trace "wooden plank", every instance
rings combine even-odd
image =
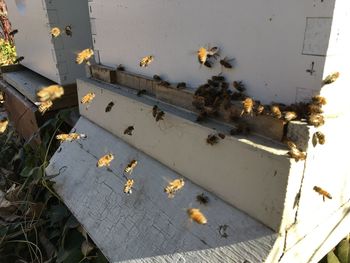
[[[109,67],[101,65],[97,65],[95,64],[90,66],[92,79],[93,78],[109,83],[116,83],[117,74],[116,73],[116,69],[114,68]]]
[[[4,74],[2,73],[12,72],[25,70],[25,67],[20,64],[15,64],[13,65],[1,66],[0,69],[0,73]]]
[[[125,261],[140,262],[180,262],[245,262],[264,262],[270,251],[278,235],[246,214],[222,201],[218,198],[185,178],[185,187],[177,193],[173,199],[169,199],[163,190],[170,180],[183,177],[165,166],[154,159],[139,151],[82,116],[75,127],[76,132],[87,134],[87,139],[70,143],[63,143],[60,150],[54,154],[46,171],[48,176],[55,174],[61,169],[60,175],[55,178],[55,189],[73,213],[89,233],[96,244],[112,263]],[[123,175],[123,170],[132,159],[136,159],[138,164],[130,177],[135,180],[135,185],[132,195],[123,194],[123,187],[126,179]],[[197,207],[201,209],[209,222],[205,225],[199,225],[189,220],[185,210],[190,207]],[[115,153],[115,158],[108,169],[96,167],[97,158],[109,152]],[[206,206],[199,204],[196,200],[196,196],[204,192],[209,198],[209,202]],[[227,239],[221,236],[219,230],[220,225],[227,225]]]

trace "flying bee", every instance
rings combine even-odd
[[[81,138],[85,138],[88,137],[84,134],[72,133],[68,133],[70,134],[60,134],[56,136],[56,139],[62,142],[66,141],[70,142],[81,139]]]
[[[19,56],[21,57],[16,58],[13,63],[15,63],[13,64],[19,63],[24,60],[24,56]]]
[[[297,114],[295,112],[291,111],[286,111],[288,112],[284,112],[284,117],[285,121],[289,122],[290,121],[291,121],[297,118]]]
[[[124,186],[124,193],[129,194],[133,193],[132,192],[132,189],[134,184],[134,180],[132,179],[128,179]]]
[[[246,90],[244,83],[241,81],[235,81],[234,80],[233,85],[237,90],[241,92],[245,92]]]
[[[157,114],[156,118],[156,122],[160,121],[158,120],[163,120],[165,113],[163,111],[159,111]]]
[[[89,49],[85,49],[77,54],[76,58],[76,62],[77,64],[81,64],[85,62],[89,65],[90,63],[89,64],[89,59],[94,55],[94,51],[92,49],[88,48]]]
[[[2,118],[0,121],[0,134],[3,134],[6,130],[8,126],[9,122],[10,121],[6,118]]]
[[[185,184],[185,183],[184,179],[180,178],[182,179],[176,179],[172,181],[164,188],[164,192],[168,194],[168,198],[174,198],[176,192],[183,188]]]
[[[197,50],[197,55],[199,63],[203,65],[207,61],[208,53],[207,49],[203,47],[200,47],[198,51]]]
[[[18,30],[16,29],[14,30],[12,30],[9,34],[9,36],[13,36],[18,33]]]
[[[242,102],[243,106],[243,109],[241,113],[241,117],[244,114],[248,114],[253,115],[253,111],[254,103],[253,99],[252,99],[248,97],[249,98],[247,98]]]
[[[156,105],[154,105],[152,109],[152,114],[155,119],[159,110],[159,107]]]
[[[320,145],[324,145],[325,143],[325,136],[322,132],[318,131],[314,133],[312,138],[312,142],[314,147],[319,143]]]
[[[201,194],[196,196],[196,199],[198,203],[205,205],[209,203],[209,197],[207,196],[203,193]]]
[[[160,81],[158,82],[162,81],[162,78],[160,76],[156,75],[154,75],[153,78],[155,81]]]
[[[125,67],[121,64],[119,64],[117,68],[118,71],[125,71]]]
[[[83,104],[87,104],[91,103],[91,102],[95,97],[95,93],[91,92],[88,93],[84,96],[83,97],[80,102]]]
[[[327,101],[325,97],[319,96],[314,96],[313,98],[312,96],[312,101],[314,104],[321,105],[326,105],[327,103]]]
[[[154,59],[154,56],[150,55],[151,56],[147,56],[143,58],[142,58],[139,64],[140,67],[148,67],[150,63],[152,63]]]
[[[319,194],[322,195],[323,201],[325,201],[325,198],[332,199],[332,198],[331,194],[326,191],[320,187],[316,186],[314,186],[313,189],[315,191]]]
[[[110,164],[114,158],[114,155],[110,153],[111,154],[107,154],[101,157],[98,161],[96,165],[98,167],[102,167],[106,166],[109,167],[110,165]]]
[[[219,138],[218,136],[214,134],[210,134],[209,136],[208,134],[208,138],[207,136],[206,142],[211,145],[217,144],[219,142]]]
[[[277,105],[273,105],[271,108],[271,110],[272,116],[278,119],[280,119],[282,116],[282,114],[278,106]]]
[[[204,66],[209,67],[207,68],[212,68],[212,63],[208,60],[204,62]]]
[[[136,160],[132,160],[127,166],[124,170],[124,172],[130,174],[132,173],[134,169],[137,165],[138,162]]]
[[[187,208],[187,213],[190,219],[194,221],[199,224],[205,224],[207,223],[207,219],[206,218],[200,210],[201,209],[193,208],[189,208],[188,210]]]
[[[232,69],[233,67],[231,63],[229,61],[235,60],[233,59],[226,59],[226,56],[224,59],[220,60],[220,64],[225,68]]]
[[[177,89],[185,89],[186,87],[186,83],[185,82],[181,82],[177,84]]]
[[[294,142],[288,141],[287,140],[287,145],[289,149],[288,155],[292,158],[297,162],[300,160],[305,160],[306,158],[306,154],[298,149]]]
[[[329,75],[323,80],[323,84],[325,85],[330,84],[334,82],[339,78],[340,74],[339,72],[334,72],[336,73],[333,73]]]
[[[312,114],[310,115],[309,115],[308,119],[308,123],[309,125],[313,125],[314,127],[318,127],[324,125],[325,121],[324,122],[324,117],[320,114]]]
[[[52,37],[56,38],[57,37],[61,34],[61,30],[57,27],[55,27],[51,29],[51,33]]]
[[[126,128],[124,132],[124,134],[132,136],[132,133],[134,129],[134,126],[130,126]]]
[[[49,100],[53,101],[54,100],[61,97],[64,93],[64,89],[62,86],[56,85],[52,85],[43,88],[37,92],[37,96],[39,100],[39,101],[43,102]]]
[[[53,106],[53,102],[50,100],[46,100],[48,101],[38,102],[40,103],[36,103],[34,104],[39,105],[38,108],[39,112],[43,114]]]
[[[114,102],[110,102],[105,109],[105,112],[110,112],[112,109],[114,105]]]
[[[72,37],[72,27],[69,25],[68,24],[65,28],[65,34],[70,37]]]

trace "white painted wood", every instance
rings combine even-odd
[[[114,0],[94,0],[90,4],[94,27],[94,48],[99,51],[100,62],[105,65],[114,66],[122,63],[131,71],[151,76],[158,74],[175,83],[184,81],[194,88],[203,83],[211,76],[220,72],[222,67],[217,66],[211,70],[199,66],[196,56],[196,50],[203,45],[220,46],[222,57],[235,58],[235,69],[222,71],[229,80],[243,80],[246,84],[250,95],[266,103],[273,101],[288,103],[308,99],[314,94],[320,92],[322,79],[324,75],[325,57],[328,53],[328,45],[330,41],[336,41],[337,37],[331,30],[334,9],[342,4],[342,9],[349,11],[348,1],[283,1],[273,0],[259,1],[255,0],[241,1],[223,0],[215,3],[209,0],[174,1],[160,0],[144,1]],[[138,64],[141,58],[147,55],[154,55],[156,60],[147,68],[140,68]],[[338,27],[344,35],[348,35],[346,26],[350,21],[348,16]],[[313,74],[306,72],[314,61]],[[348,59],[340,58],[336,61],[348,61]]]
[[[12,28],[19,31],[15,36],[15,43],[18,56],[25,56],[21,64],[53,81],[62,85],[70,84],[74,83],[76,78],[85,76],[85,70],[83,65],[76,65],[75,60],[76,54],[83,49],[92,47],[91,34],[88,11],[88,0],[47,0],[23,1],[7,0],[9,18],[12,24]],[[59,38],[52,39],[50,31],[52,27],[58,27],[62,30],[62,34]],[[66,36],[63,31],[67,25],[71,25],[73,33],[72,37]]]
[[[174,199],[169,199],[163,190],[169,181],[182,176],[171,170],[152,158],[132,147],[119,138],[114,136],[86,119],[82,116],[75,127],[76,132],[87,134],[88,138],[77,142],[63,143],[58,151],[54,154],[46,171],[48,176],[62,172],[55,179],[55,188],[66,204],[77,218],[85,227],[95,242],[111,262],[131,261],[138,262],[241,262],[245,260],[251,262],[264,262],[276,239],[276,234],[244,213],[230,206],[214,195],[201,188],[185,178],[185,187],[177,193]],[[122,175],[125,167],[134,158],[139,162],[131,177],[135,180],[135,188],[131,195],[123,194],[123,187],[126,180]],[[189,221],[185,210],[190,207],[199,207],[208,219],[208,225],[199,225]],[[109,152],[113,152],[116,158],[111,164],[110,169],[96,167],[97,158]],[[199,205],[195,196],[203,192],[210,197],[209,205]],[[218,231],[219,225],[229,225],[227,230],[228,238],[222,238]]]
[[[227,135],[225,139],[213,146],[206,143],[207,136],[216,130],[229,134],[229,127],[216,123],[208,123],[207,127],[194,122],[196,115],[187,111],[162,103],[150,97],[137,97],[134,91],[90,80],[82,80],[77,80],[78,88],[78,97],[80,98],[89,92],[93,92],[97,95],[89,106],[80,104],[80,114],[97,124],[186,177],[262,222],[278,232],[283,217],[285,225],[294,222],[295,209],[292,201],[299,190],[304,166],[302,161],[297,163],[287,157],[285,146],[253,136],[249,137],[234,137]],[[152,115],[152,107],[156,104],[166,113],[163,121],[156,122]],[[124,135],[124,130],[132,124],[135,129],[132,136]],[[105,113],[105,108],[112,100],[115,104],[110,113]]]

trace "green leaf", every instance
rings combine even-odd
[[[334,253],[333,251],[332,251],[328,253],[327,256],[327,262],[330,263],[341,263],[337,257]]]
[[[349,255],[350,249],[350,244],[348,240],[343,240],[338,244],[337,249],[337,254],[338,258],[341,263],[349,263],[350,261]]]
[[[51,226],[62,221],[67,217],[68,217],[70,213],[69,212],[65,206],[61,204],[57,205],[51,206],[50,210],[48,213],[49,218],[50,220]]]

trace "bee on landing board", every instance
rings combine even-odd
[[[187,208],[187,213],[190,219],[194,221],[199,224],[205,224],[207,223],[207,219],[206,218],[200,210],[201,209],[193,208],[189,208],[188,210]]]
[[[151,64],[149,63],[152,63],[154,59],[154,56],[152,55],[144,57],[143,57],[140,62],[139,65],[141,67],[147,67]]]
[[[291,141],[287,141],[287,145],[289,149],[288,155],[292,158],[297,162],[300,160],[305,160],[306,158],[306,153],[305,153],[301,151],[297,148],[296,144]]]
[[[308,119],[308,123],[309,125],[313,125],[314,127],[318,127],[324,125],[325,121],[324,122],[324,117],[320,114],[312,114],[310,115],[309,115]]]
[[[164,119],[164,117],[165,113],[163,111],[159,111],[156,116],[156,122],[157,122]]]
[[[159,82],[163,80],[162,79],[159,75],[154,75],[153,77],[153,81],[154,80]]]
[[[272,116],[278,119],[280,119],[282,116],[282,114],[278,106],[277,105],[273,105],[271,108],[271,110]]]
[[[81,139],[81,138],[85,138],[88,137],[84,134],[72,133],[68,133],[70,134],[60,134],[56,136],[56,139],[60,141],[61,142],[67,141],[70,142]]]
[[[105,111],[106,113],[111,111],[114,105],[114,102],[110,102],[105,109]]]
[[[72,31],[72,27],[69,25],[68,24],[65,28],[65,34],[70,37],[72,37],[72,33],[73,35]]]
[[[117,68],[118,71],[125,71],[125,67],[121,64],[119,64]]]
[[[55,27],[51,29],[51,33],[52,37],[56,38],[57,37],[61,34],[61,30],[57,27]]]
[[[3,134],[6,130],[8,126],[9,121],[8,120],[7,118],[4,118],[0,120],[0,134]]]
[[[339,78],[340,74],[339,72],[335,72],[329,75],[323,80],[323,84],[326,85],[330,84],[334,82]]]
[[[129,194],[133,193],[132,192],[132,189],[134,184],[134,180],[132,179],[128,179],[124,186],[124,193]]]
[[[201,194],[196,196],[196,199],[198,203],[205,205],[209,203],[209,197],[207,196],[203,193]]]
[[[240,92],[245,92],[246,90],[244,83],[241,81],[234,81],[233,84],[234,88],[235,88]]]
[[[124,134],[132,136],[132,133],[134,129],[134,126],[130,126],[126,128],[124,132]]]
[[[60,98],[63,94],[64,96],[64,89],[62,86],[56,85],[52,85],[43,88],[37,92],[37,97],[40,102],[43,102],[49,100],[53,101],[54,100]]]
[[[132,173],[134,169],[137,165],[138,162],[136,160],[132,160],[127,166],[124,170],[124,172],[130,174]]]
[[[241,113],[241,116],[245,114],[248,114],[252,116],[253,115],[253,111],[254,103],[253,99],[252,99],[248,97],[249,98],[247,98],[242,102],[243,106],[243,109]]]
[[[110,164],[114,158],[114,155],[110,153],[111,154],[107,154],[101,157],[98,161],[96,165],[98,167],[102,167],[106,166],[109,167],[110,165]]]
[[[142,96],[142,95],[147,93],[147,91],[148,90],[142,89],[138,91],[137,94],[138,97]]]
[[[81,64],[85,62],[89,65],[90,63],[89,64],[89,59],[94,55],[94,51],[92,49],[88,48],[89,49],[86,49],[78,53],[76,57],[76,62],[77,64]]]
[[[95,97],[95,93],[91,92],[88,93],[84,96],[83,97],[80,102],[82,103],[80,104],[87,104],[91,103],[91,102]]]
[[[325,198],[332,199],[332,198],[331,194],[326,191],[320,187],[316,186],[314,186],[313,189],[315,191],[321,195],[322,195],[323,201],[325,201]]]
[[[233,68],[232,64],[229,62],[235,59],[228,59],[225,57],[224,59],[220,60],[220,63],[224,68],[231,69]]]
[[[290,121],[291,121],[297,118],[297,114],[295,112],[291,111],[286,111],[288,112],[284,112],[284,117],[285,121],[289,122]]]
[[[210,134],[209,136],[208,134],[208,138],[207,136],[206,142],[211,145],[217,144],[219,142],[219,138],[218,136],[214,134]]]
[[[182,188],[184,187],[185,183],[186,182],[182,179],[176,179],[172,181],[164,188],[164,192],[168,194],[168,198],[174,198],[176,192],[177,192]]]

